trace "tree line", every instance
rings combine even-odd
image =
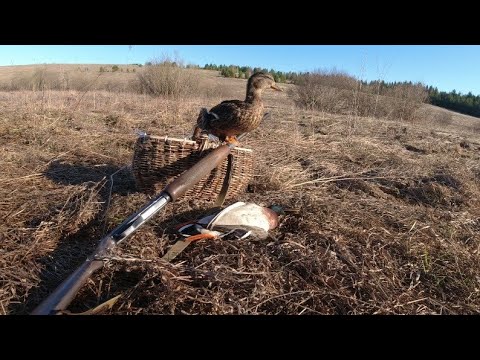
[[[436,88],[428,87],[429,95],[429,100],[431,104],[448,109],[461,113],[473,116],[480,117],[480,95],[473,95],[470,91],[466,94],[458,93],[454,90],[450,92],[440,91]]]
[[[262,68],[258,67],[243,66],[233,65],[226,65],[206,64],[203,68],[207,70],[213,70],[220,71],[220,74],[225,77],[240,78],[248,79],[253,73],[261,71],[267,73],[271,74],[276,82],[281,83],[294,83],[299,74],[295,72],[287,72],[277,71],[273,69]]]
[[[439,91],[436,87],[425,85],[423,85],[428,95],[427,102],[433,105],[461,113],[473,116],[480,117],[480,95],[475,95],[470,92],[463,94],[454,90],[449,92],[443,91]],[[400,86],[411,86],[414,84],[410,81],[398,82],[371,81],[362,83],[373,90],[379,88],[378,92],[381,96],[390,89]]]

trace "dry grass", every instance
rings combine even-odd
[[[116,251],[115,257],[83,287],[70,310],[81,312],[117,295],[121,298],[108,313],[115,314],[471,314],[480,312],[480,188],[480,134],[473,131],[478,120],[457,115],[447,125],[430,122],[430,116],[437,108],[424,106],[423,121],[410,123],[361,118],[352,133],[350,122],[343,116],[296,109],[285,94],[267,93],[266,105],[272,116],[243,142],[256,152],[255,177],[248,192],[237,199],[266,205],[279,204],[289,210],[268,241],[213,241],[195,243],[169,265],[159,259],[178,238],[172,227],[208,211],[190,200],[171,204]],[[231,93],[178,101],[124,93],[59,91],[0,93],[0,217],[5,220],[0,224],[0,314],[27,314],[92,252],[99,238],[148,201],[148,197],[136,191],[128,167],[131,161],[136,128],[156,135],[189,136],[200,107],[213,105],[223,98],[243,98],[245,81],[204,76],[205,84],[223,84]],[[111,174],[115,174],[110,203],[107,211]]]
[[[119,71],[112,72],[112,65],[97,65],[93,64],[83,65],[57,64],[55,65],[37,65],[15,66],[4,66],[0,67],[0,90],[8,91],[29,90],[37,91],[42,90],[75,90],[82,91],[86,89],[95,90],[120,91],[128,91],[136,85],[137,75],[144,69],[136,65],[118,65]]]
[[[117,71],[113,72],[112,65],[70,65],[66,64],[50,65],[0,66],[0,91],[20,91],[27,90],[42,93],[44,97],[49,91],[75,91],[95,93],[105,91],[119,93],[136,93],[175,98],[204,97],[218,101],[228,98],[244,97],[245,89],[239,91],[238,83],[232,87],[227,79],[223,79],[217,71],[187,69],[170,65],[169,58],[152,62],[152,66],[124,65],[119,65]]]

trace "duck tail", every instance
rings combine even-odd
[[[197,119],[197,126],[201,128],[202,129],[207,130],[208,124],[208,115],[209,113],[207,109],[206,108],[202,108],[199,115]]]
[[[197,119],[196,124],[192,138],[192,140],[199,140],[201,136],[202,132],[207,131],[209,128],[209,113],[207,109],[206,108],[202,108]]]
[[[195,141],[196,141],[200,139],[202,133],[202,129],[197,125],[198,126],[195,126],[192,137],[190,138]]]

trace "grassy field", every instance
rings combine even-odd
[[[169,265],[159,259],[178,238],[173,227],[208,211],[190,200],[173,203],[118,248],[115,257],[82,288],[69,310],[80,313],[118,295],[122,295],[108,314],[471,314],[480,312],[480,120],[425,104],[414,121],[406,122],[338,115],[297,109],[286,93],[268,92],[263,99],[272,116],[241,143],[255,152],[255,175],[249,190],[235,201],[252,201],[262,205],[279,204],[290,210],[272,233],[276,241],[204,241],[191,246]],[[190,137],[199,108],[213,106],[221,100],[244,97],[246,80],[221,78],[213,71],[198,71],[202,86],[197,96],[176,100],[126,92],[110,92],[92,87],[84,91],[0,91],[0,239],[0,314],[28,314],[93,251],[99,239],[150,199],[136,189],[130,171],[136,129],[155,135]],[[58,69],[95,78],[100,65],[55,65]],[[0,67],[0,83],[4,82],[36,69],[26,67]],[[125,71],[101,74],[102,79],[117,77],[123,81],[135,80],[135,73]]]

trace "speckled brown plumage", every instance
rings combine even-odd
[[[226,100],[207,111],[207,109],[202,109],[197,120],[197,126],[195,130],[193,138],[198,138],[202,130],[218,137],[223,141],[236,136],[256,129],[260,124],[263,118],[264,113],[264,108],[261,96],[262,91],[266,88],[271,88],[277,90],[282,91],[275,83],[271,75],[259,72],[252,75],[248,81],[245,101],[235,100]]]

